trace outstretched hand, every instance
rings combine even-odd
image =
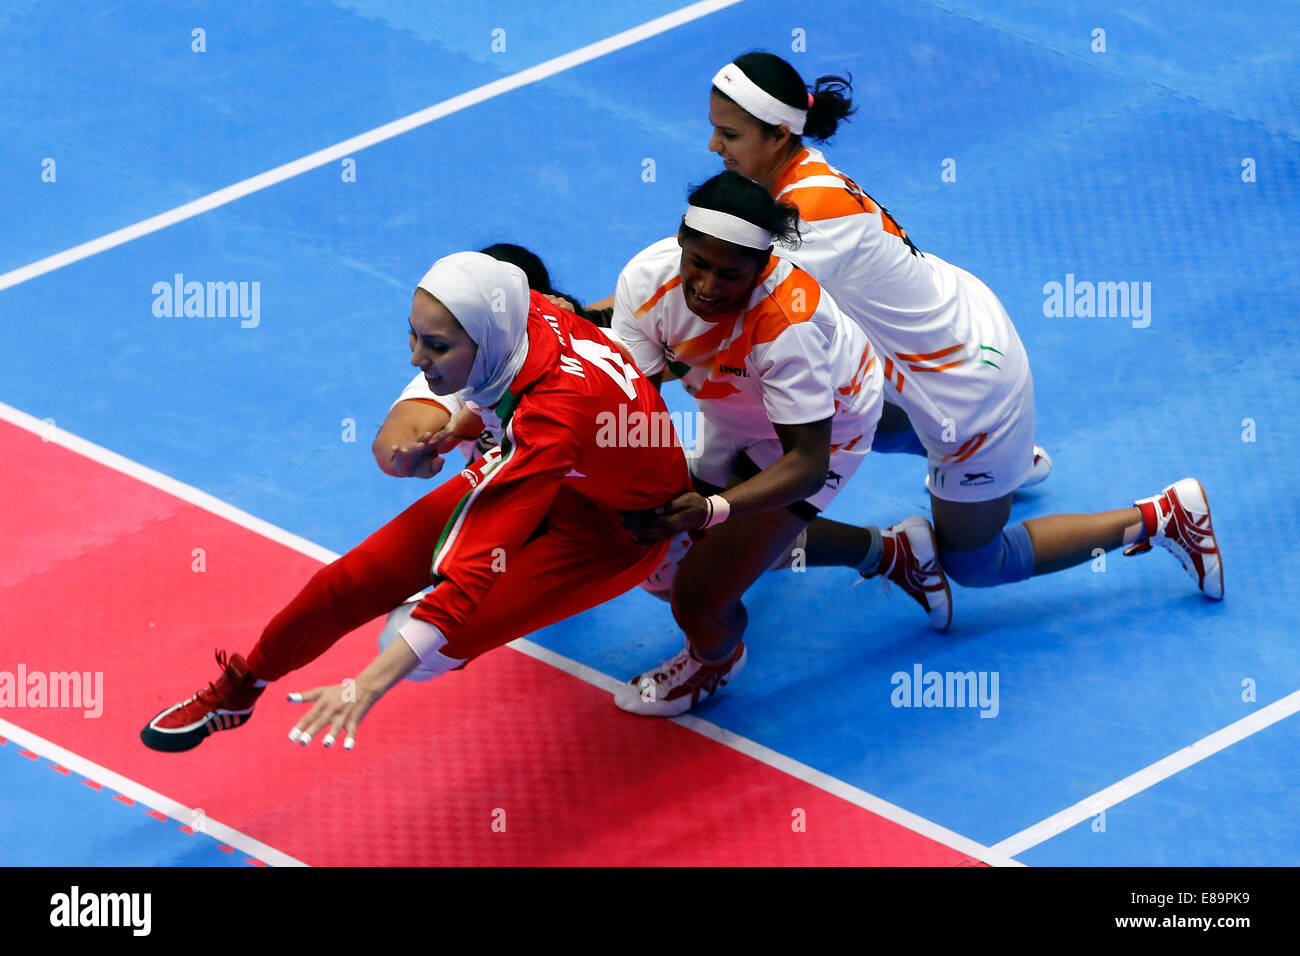
[[[348,750],[354,749],[357,727],[379,695],[367,690],[357,680],[347,679],[342,685],[315,688],[305,692],[288,694],[289,701],[296,703],[313,703],[312,710],[298,722],[289,734],[290,741],[306,746],[318,732],[328,726],[330,730],[321,743],[328,749],[340,735],[344,736],[343,749]]]

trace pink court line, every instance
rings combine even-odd
[[[491,82],[229,186],[172,209],[0,275],[0,291],[194,217],[427,124],[500,95],[547,78],[735,4],[742,0],[703,0],[513,74]]]
[[[701,718],[687,714],[671,720],[685,728],[931,840],[994,866],[1023,866],[1006,853],[984,845],[915,814],[859,788]],[[327,564],[337,559],[338,555],[201,491],[0,402],[0,419],[89,459],[167,493],[298,552]],[[622,682],[526,639],[518,639],[506,645],[612,694]],[[276,864],[277,860],[268,846],[256,856]],[[132,793],[100,776],[94,777],[123,793]],[[58,759],[61,764],[78,769],[66,759]],[[8,725],[0,720],[0,733]],[[146,803],[156,806],[150,799],[140,798]]]

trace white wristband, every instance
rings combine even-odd
[[[730,516],[730,502],[720,495],[712,495],[705,500],[709,506],[709,513],[706,521],[702,528],[709,528],[724,522]]]

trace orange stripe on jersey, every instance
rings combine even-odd
[[[909,369],[916,372],[940,372],[955,367],[964,363],[967,359],[963,358],[956,361],[935,367],[910,364]]]
[[[720,345],[732,332],[735,323],[724,321],[711,326],[707,331],[693,338],[684,341],[673,348],[673,353],[675,360],[691,365],[702,365],[715,354]]]
[[[967,440],[956,452],[942,459],[943,462],[961,463],[970,458],[982,445],[987,437],[987,433],[981,433]]]
[[[884,379],[888,382],[894,379],[894,366],[892,360],[886,356],[884,370]],[[904,379],[901,370],[899,370],[897,376],[896,390],[900,392],[902,391]]]
[[[894,364],[891,358],[886,357],[884,367],[884,377],[887,382],[891,381],[894,377]],[[897,390],[901,392],[903,385],[903,377],[900,369],[897,378]]]
[[[783,190],[802,179],[811,176],[835,175],[829,165],[823,162],[809,162],[810,154],[807,148],[802,148],[798,154],[794,157],[782,172],[772,187],[772,195],[777,196]]]
[[[965,344],[959,344],[942,350],[930,353],[921,354],[895,353],[899,359],[911,362],[921,362],[943,357],[965,348]]]
[[[791,189],[783,198],[793,203],[799,208],[802,219],[810,221],[841,217],[861,212],[879,214],[883,230],[902,239],[915,252],[915,247],[892,216],[851,179],[825,162],[810,161],[810,152],[804,147],[787,166],[772,187],[771,194],[778,198],[784,190]],[[801,180],[819,176],[834,176],[844,183],[843,192],[834,187],[809,187],[801,189],[797,185]]]
[[[705,382],[703,386],[696,392],[694,397],[699,400],[709,400],[725,398],[729,395],[738,393],[740,389],[726,381],[711,380]]]
[[[839,389],[840,393],[846,395],[857,395],[866,379],[866,375],[874,365],[875,357],[870,355],[871,348],[868,342],[860,361],[865,360],[865,364],[861,364],[848,386]]]
[[[798,207],[801,218],[810,222],[876,212],[876,208],[867,197],[855,197],[847,188],[828,186],[795,187],[782,198]]]
[[[775,340],[784,330],[794,324],[808,320],[816,310],[820,302],[821,289],[812,276],[800,269],[794,267],[788,276],[758,304],[746,314],[746,332],[751,344],[761,344]]]
[[[681,275],[677,275],[658,289],[651,298],[636,310],[636,316],[640,317],[649,311],[666,294],[681,284]]]
[[[885,231],[905,240],[907,239],[906,233],[896,222],[891,215],[882,208],[880,210],[882,226]]]

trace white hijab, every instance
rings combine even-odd
[[[484,408],[495,406],[520,369],[527,355],[527,316],[529,309],[529,289],[525,273],[513,264],[502,262],[478,252],[460,252],[438,259],[417,284],[447,308],[479,348],[465,387],[457,394],[463,400]]]

